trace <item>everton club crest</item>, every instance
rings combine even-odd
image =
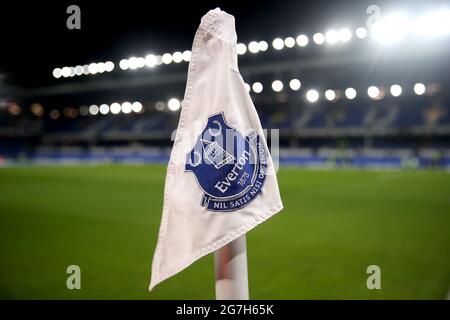
[[[264,143],[256,132],[252,132],[245,137],[238,131],[227,124],[223,113],[210,116],[206,126],[198,138],[192,151],[186,155],[185,171],[190,171],[194,174],[200,187],[204,193],[200,204],[208,210],[218,212],[227,212],[237,210],[244,207],[253,201],[262,191],[266,176],[267,162],[267,156]]]

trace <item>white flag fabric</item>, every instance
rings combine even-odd
[[[150,285],[149,290],[159,283],[182,270],[200,258],[218,249],[239,237],[283,208],[274,167],[263,133],[258,115],[238,69],[236,47],[237,38],[235,28],[234,17],[217,8],[208,12],[202,19],[194,39],[188,73],[187,83],[178,127],[166,174],[163,211],[157,245],[153,259]]]

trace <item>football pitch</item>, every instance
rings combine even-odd
[[[247,234],[250,299],[445,299],[450,285],[450,174],[442,171],[410,171],[306,170],[282,167],[278,175],[284,210]],[[213,260],[211,254],[148,292],[151,263],[161,216],[165,167],[156,165],[140,166],[103,165],[98,166],[2,168],[0,172],[0,299],[214,299]],[[66,285],[68,265],[78,265],[81,269],[81,290],[68,290]],[[381,290],[369,290],[366,285],[368,265],[378,265],[381,269]]]

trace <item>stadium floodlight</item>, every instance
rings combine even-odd
[[[156,56],[152,54],[148,54],[145,58],[146,66],[150,68],[152,68],[156,66],[158,61]]]
[[[259,82],[254,82],[252,86],[252,90],[256,93],[261,93],[263,90],[263,85]]]
[[[249,92],[251,91],[251,87],[248,83],[244,83],[244,87],[248,93]]]
[[[75,68],[74,67],[70,67],[70,77],[74,77],[75,75]]]
[[[61,73],[63,77],[69,77],[70,75],[70,71],[71,73],[70,67],[63,67]]]
[[[236,47],[237,53],[237,54],[242,55],[246,53],[247,49],[246,45],[242,43],[238,43]]]
[[[413,28],[416,34],[423,36],[432,37],[441,36],[450,33],[450,10],[439,10],[437,11],[431,11],[426,13],[421,16],[415,21],[413,23]]]
[[[366,38],[367,34],[367,29],[363,27],[358,27],[360,28],[357,28],[355,32],[356,36],[360,39],[362,39]]]
[[[79,76],[83,74],[83,67],[81,65],[77,65],[75,68],[75,73],[78,77]]]
[[[143,109],[143,107],[141,103],[137,101],[132,103],[132,111],[136,113],[140,113]]]
[[[294,38],[292,37],[287,37],[286,39],[285,37],[284,43],[287,48],[292,48],[294,47],[296,42]]]
[[[106,72],[110,72],[114,70],[114,63],[110,61],[106,61],[108,62],[105,62],[105,68]]]
[[[398,13],[394,13],[382,18],[377,22],[373,25],[371,31],[374,38],[382,44],[386,44],[388,45],[392,44],[397,43],[405,38],[408,32],[409,26],[409,22],[405,15]]]
[[[277,50],[279,50],[283,49],[284,45],[284,43],[283,39],[279,38],[275,38],[272,43],[273,48]]]
[[[91,105],[89,108],[89,113],[92,115],[97,115],[99,111],[99,107],[98,106],[94,104],[95,105]]]
[[[138,68],[139,67],[138,58],[136,57],[132,57],[128,59],[129,66],[130,67],[128,68],[133,70]]]
[[[261,41],[257,44],[259,45],[259,50],[263,52],[267,51],[268,47],[268,43],[265,41]]]
[[[425,93],[426,89],[425,85],[422,83],[416,83],[414,86],[414,91],[416,95],[423,95]]]
[[[121,105],[118,103],[112,103],[110,106],[110,111],[112,114],[116,114],[120,113],[121,109]]]
[[[395,84],[390,87],[390,91],[392,96],[397,97],[401,95],[402,91],[402,87],[400,85],[396,84]]]
[[[325,35],[325,37],[326,41],[330,44],[335,44],[339,39],[339,35],[337,31],[332,29],[333,30],[328,30]]]
[[[100,73],[104,73],[106,70],[105,64],[103,62],[99,62],[98,64],[97,62],[97,72]],[[76,69],[75,72],[76,74]]]
[[[313,41],[318,45],[322,45],[325,41],[325,36],[321,33],[315,33],[313,36]]]
[[[89,73],[89,66],[87,65],[83,65],[83,73],[84,75],[88,75]]]
[[[347,42],[351,40],[352,36],[352,32],[347,28],[343,28],[339,30],[339,40],[342,42]]]
[[[162,56],[162,63],[166,64],[170,64],[173,60],[172,55],[169,53],[164,53]]]
[[[255,41],[251,41],[248,45],[248,48],[251,53],[256,53],[258,52],[260,48],[259,47],[259,43]]]
[[[303,47],[307,45],[309,41],[308,37],[306,35],[302,34],[298,36],[297,35],[296,41],[298,45],[298,46]]]
[[[311,89],[306,92],[306,98],[309,102],[313,103],[317,102],[319,98],[319,94],[318,91],[314,89]]]
[[[163,64],[162,60],[162,56],[160,55],[156,55],[157,63],[158,66]]]
[[[291,89],[291,90],[296,91],[300,90],[301,84],[300,80],[296,79],[292,79],[291,81],[290,79],[289,85]]]
[[[380,93],[380,91],[378,87],[374,86],[370,86],[367,91],[368,96],[373,99],[377,99],[379,97]]]
[[[93,63],[89,64],[89,73],[92,74],[96,74],[98,72],[98,68],[96,63]]]
[[[122,103],[121,107],[121,111],[126,114],[129,114],[132,110],[132,104],[129,102],[125,102],[123,103]]]
[[[181,52],[177,51],[178,52],[174,52],[172,56],[173,60],[173,62],[178,63],[182,62],[183,60],[183,54]]]
[[[191,51],[189,50],[185,50],[183,53],[183,59],[185,62],[189,62],[191,58]]]
[[[53,77],[56,78],[60,78],[62,75],[62,70],[59,68],[55,68],[52,73]]]
[[[129,63],[128,59],[122,59],[119,63],[119,67],[123,70],[125,70],[129,69]]]
[[[334,90],[329,89],[325,91],[325,97],[328,101],[332,101],[335,100],[336,96],[336,94]]]
[[[272,87],[273,91],[278,92],[282,91],[283,87],[283,83],[280,80],[276,80],[272,82]]]
[[[176,98],[171,98],[168,102],[168,106],[169,110],[174,111],[176,111],[180,109],[181,105],[180,101]]]
[[[109,113],[110,109],[108,105],[106,104],[102,104],[101,106],[100,104],[99,110],[101,114],[105,115]]]
[[[350,87],[345,90],[345,96],[348,98],[346,99],[352,100],[356,97],[357,93],[355,89]]]

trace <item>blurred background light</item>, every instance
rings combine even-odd
[[[318,91],[314,89],[311,89],[306,92],[306,98],[309,102],[313,103],[318,101],[319,97],[319,95]]]

